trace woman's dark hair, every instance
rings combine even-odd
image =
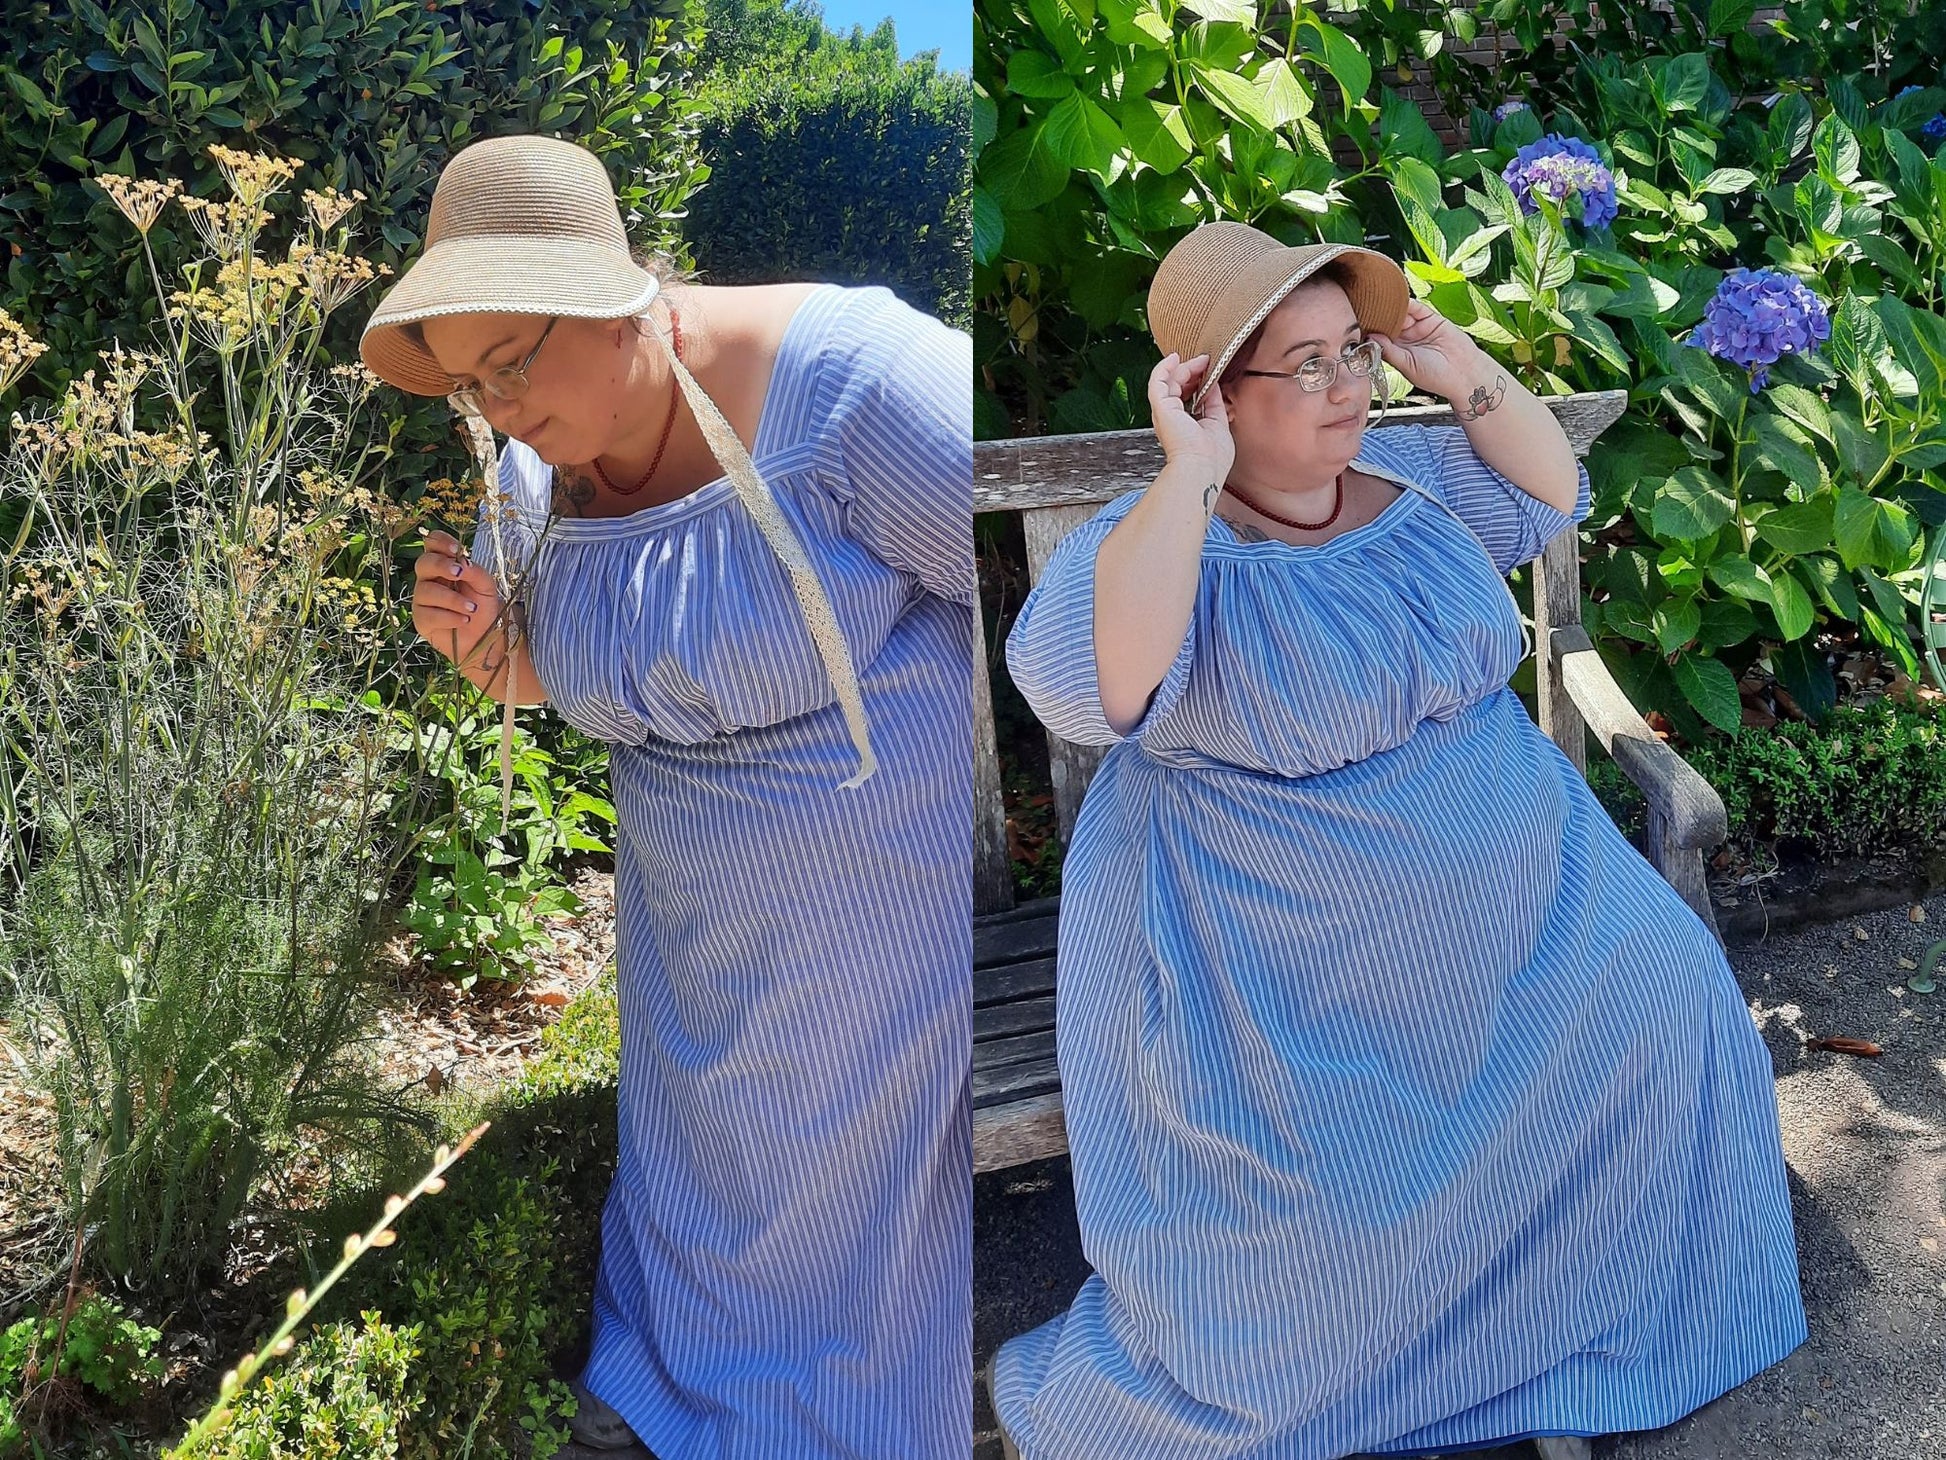
[[[1226,394],[1253,359],[1268,321],[1268,315],[1265,319],[1234,354],[1217,384]],[[1325,282],[1335,283],[1349,294],[1353,281],[1349,269],[1338,260],[1334,259],[1325,263],[1290,291],[1289,298],[1318,283]]]

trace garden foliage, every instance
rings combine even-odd
[[[1403,262],[1415,288],[1541,394],[1625,388],[1630,408],[1590,463],[1597,489],[1587,576],[1590,628],[1638,703],[1663,709],[1693,737],[1739,724],[1738,677],[1761,657],[1809,713],[1829,708],[1836,692],[1818,634],[1859,630],[1913,676],[1946,631],[1919,608],[1946,516],[1946,322],[1946,161],[1939,156],[1946,91],[1924,49],[1937,17],[1843,28],[1843,5],[1785,4],[1776,25],[1749,30],[1749,4],[1679,5],[1673,17],[1609,5],[1500,3],[1489,13],[1538,55],[1496,72],[1440,56],[1475,20],[1436,8],[1408,35],[1391,6],[1279,10],[1247,0],[978,0],[975,59],[976,423],[982,436],[1126,428],[1145,421],[1144,380],[1154,361],[1142,305],[1157,259],[1194,224],[1238,217],[1292,241],[1372,242]],[[1385,83],[1403,62],[1429,71],[1467,127],[1467,145],[1451,153],[1419,110]]]

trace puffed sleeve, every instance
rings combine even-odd
[[[1576,507],[1567,515],[1524,491],[1478,456],[1461,426],[1402,425],[1369,431],[1361,453],[1380,465],[1392,467],[1440,497],[1481,542],[1501,574],[1534,559],[1555,536],[1584,519],[1590,511],[1590,479],[1584,463],[1577,461],[1578,482]]]
[[[853,290],[824,344],[821,373],[826,383],[824,443],[828,467],[823,477],[842,502],[846,533],[889,566],[912,575],[927,592],[970,607],[977,599],[972,530],[972,361],[970,337],[910,307],[884,288]]]
[[[1094,642],[1094,587],[1097,552],[1103,540],[1134,504],[1140,493],[1128,493],[1109,504],[1093,518],[1068,533],[1056,547],[1040,580],[1021,607],[1006,643],[1006,659],[1011,678],[1044,726],[1061,738],[1077,744],[1110,745],[1124,738],[1109,725],[1102,707]],[[1187,684],[1194,656],[1197,614],[1193,613],[1183,642],[1143,714],[1127,736],[1138,737],[1176,704]]]

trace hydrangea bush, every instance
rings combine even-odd
[[[1810,354],[1831,336],[1827,304],[1794,276],[1772,269],[1734,269],[1724,277],[1705,309],[1704,317],[1684,342],[1727,360],[1749,371],[1749,389],[1754,395],[1768,383],[1770,368],[1786,356]]]
[[[1559,207],[1578,199],[1583,226],[1591,230],[1607,228],[1618,214],[1615,180],[1598,151],[1583,139],[1551,133],[1521,148],[1503,171],[1502,178],[1513,191],[1524,213],[1539,212],[1539,198],[1544,197]]]

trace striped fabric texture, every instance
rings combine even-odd
[[[1322,1460],[1361,1451],[1412,1454],[1550,1433],[1595,1434],[1667,1424],[1792,1351],[1806,1336],[1768,1055],[1714,938],[1618,832],[1571,765],[1505,687],[1523,652],[1522,626],[1502,575],[1588,511],[1586,471],[1573,519],[1530,498],[1479,460],[1459,427],[1398,426],[1368,433],[1357,465],[1405,489],[1377,520],[1317,547],[1240,542],[1218,518],[1208,528],[1191,631],[1144,719],[1119,743],[1101,715],[1092,650],[1094,553],[1134,497],[1121,498],[1062,542],[1006,646],[1014,679],[1042,719],[1065,737],[1113,746],[1088,792],[1064,870],[1057,1035],[1081,1236],[1094,1272],[1066,1314],[1004,1345],[994,1370],[998,1414],[1028,1460]]]
[[[789,322],[752,454],[820,574],[856,661],[880,768],[863,786],[841,790],[857,754],[786,575],[726,480],[620,519],[556,522],[542,547],[529,614],[532,656],[557,713],[611,746],[622,1046],[619,1168],[603,1216],[593,1349],[582,1378],[666,1460],[964,1460],[970,1446],[971,618],[975,597],[971,528],[970,341],[877,289],[821,288]],[[513,538],[530,551],[549,499],[548,469],[518,443],[505,452],[503,480],[521,517]]]

